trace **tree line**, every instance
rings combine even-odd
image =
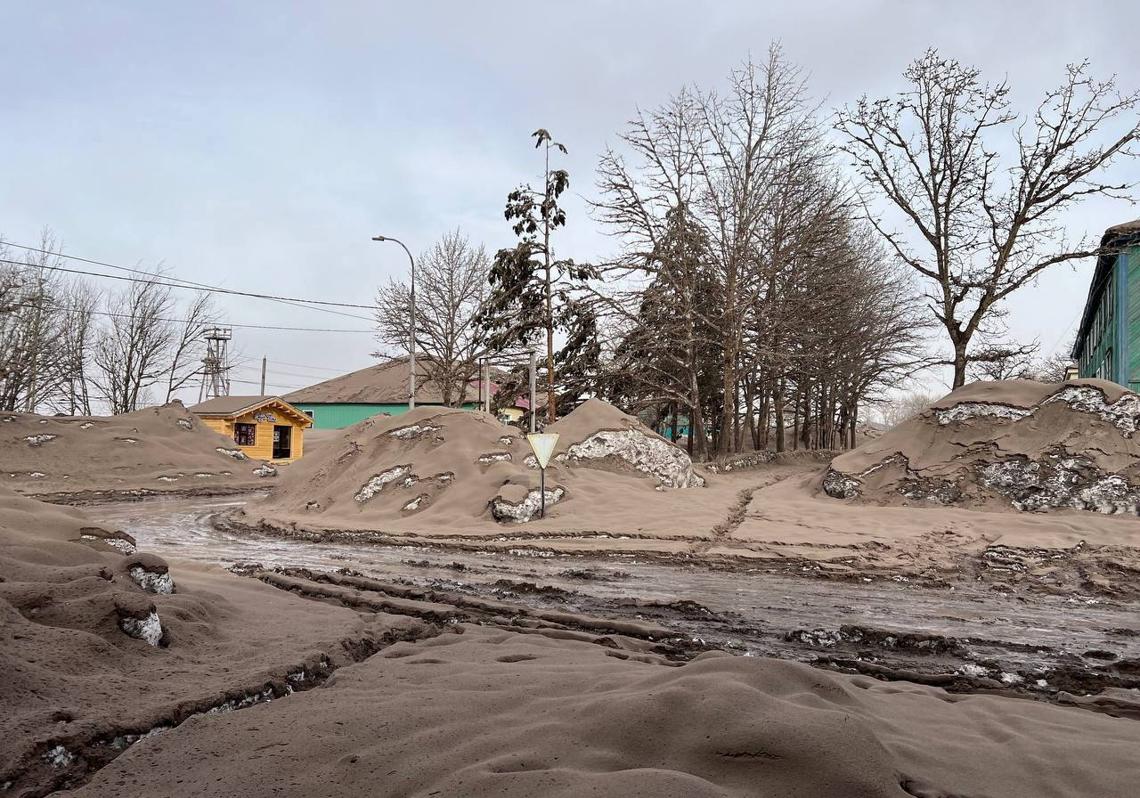
[[[1136,153],[1138,97],[1090,77],[1088,64],[1071,65],[1029,116],[1012,111],[1007,83],[990,84],[973,68],[929,50],[904,71],[904,89],[891,97],[861,99],[828,115],[812,99],[801,69],[773,46],[761,62],[746,61],[716,90],[685,86],[654,109],[639,109],[598,162],[591,215],[614,240],[614,254],[586,265],[555,252],[555,233],[568,222],[560,198],[571,182],[568,172],[550,163],[568,150],[543,128],[533,134],[542,156],[542,186],[521,185],[509,194],[504,214],[518,242],[488,258],[480,249],[465,311],[449,321],[472,334],[472,346],[442,348],[447,335],[433,325],[416,333],[433,359],[463,361],[463,351],[518,364],[528,348],[543,352],[540,383],[546,386],[542,418],[548,422],[590,396],[600,396],[687,441],[692,455],[703,459],[756,448],[839,448],[855,446],[862,412],[922,369],[947,365],[956,388],[969,378],[1062,377],[1064,357],[1037,363],[1037,345],[1010,342],[1004,325],[1005,300],[1047,269],[1099,253],[1093,239],[1069,240],[1063,224],[1065,213],[1090,196],[1122,196],[1130,186],[1106,177],[1112,164]],[[408,304],[395,284],[381,291],[379,317],[387,344],[406,344],[408,331],[393,335]],[[500,405],[522,395],[527,377],[521,364],[501,378]],[[428,291],[416,299],[423,317],[441,300]]]
[[[0,239],[0,410],[86,415],[101,411],[117,414],[173,399],[178,391],[194,383],[201,373],[205,330],[217,323],[218,315],[208,294],[197,292],[189,302],[180,302],[158,273],[129,280],[118,290],[101,290],[83,279],[56,270],[64,265],[57,239],[45,230],[38,247],[17,253]]]

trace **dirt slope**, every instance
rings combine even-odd
[[[1137,515],[1140,505],[1140,397],[1104,380],[1080,380],[1057,384],[1012,380],[968,385],[944,397],[919,416],[893,428],[880,437],[834,459],[822,483],[830,496],[884,504],[927,503],[996,509],[1043,510],[1062,508]]]
[[[144,495],[154,493],[186,493],[219,492],[265,486],[267,482],[253,473],[260,463],[246,459],[231,440],[211,430],[177,402],[117,416],[99,417],[44,416],[6,412],[0,413],[0,482],[22,494],[59,499]]]
[[[247,508],[247,516],[265,515],[302,524],[386,530],[469,529],[474,525],[492,530],[515,527],[534,518],[540,503],[539,472],[524,434],[484,413],[423,406],[398,417],[375,417],[354,425],[285,472],[274,495]],[[561,436],[546,477],[548,515],[553,519],[575,520],[600,508],[617,515],[638,512],[639,504],[659,504],[663,493],[704,484],[684,452],[650,431],[633,418],[600,401],[592,400],[549,428]]]

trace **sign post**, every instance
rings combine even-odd
[[[526,435],[533,452],[540,468],[540,493],[541,501],[540,518],[545,518],[545,470],[550,460],[559,437],[558,433],[534,433]]]

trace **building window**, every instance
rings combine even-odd
[[[236,444],[240,446],[254,446],[256,439],[256,425],[248,423],[236,423],[234,427],[234,439]]]
[[[315,419],[315,411],[311,410],[304,410],[303,412],[308,416],[313,419]]]

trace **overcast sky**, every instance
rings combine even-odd
[[[898,90],[901,70],[928,46],[981,67],[989,80],[1009,77],[1019,109],[1029,109],[1044,89],[1060,81],[1065,63],[1090,58],[1097,77],[1116,73],[1127,91],[1140,87],[1140,3],[723,2],[495,3],[438,2],[32,3],[0,0],[4,44],[0,49],[0,237],[33,244],[46,224],[62,239],[67,253],[129,266],[164,264],[176,276],[235,288],[350,302],[368,302],[380,281],[407,273],[407,259],[398,247],[369,242],[376,232],[400,237],[416,252],[456,225],[492,251],[513,241],[501,214],[506,192],[541,168],[527,136],[541,125],[568,146],[572,193],[569,224],[556,243],[560,254],[582,260],[603,257],[615,248],[586,213],[597,158],[637,106],[653,107],[685,83],[714,88],[750,52],[760,57],[774,39],[809,73],[811,91],[828,108]],[[271,390],[281,391],[369,364],[376,344],[368,333],[311,334],[237,330],[234,343],[250,362],[236,376],[255,380],[262,355],[269,357]],[[1012,303],[1010,324],[1020,339],[1038,337],[1047,351],[1068,339],[1083,306],[1091,265],[1060,267]],[[220,302],[230,322],[367,329],[369,322],[258,301],[227,298]],[[1073,234],[1098,234],[1111,225],[1140,215],[1128,202],[1097,201],[1067,219]],[[1117,171],[1124,179],[1140,180],[1140,166],[1132,162]],[[255,392],[255,386],[234,384],[233,392]]]

